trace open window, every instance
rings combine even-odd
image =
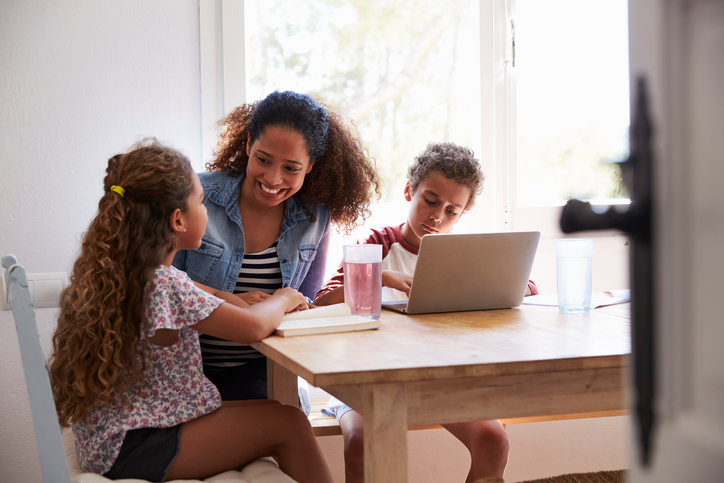
[[[205,156],[210,156],[216,134],[212,124],[226,112],[244,102],[259,99],[276,89],[289,89],[318,96],[353,119],[387,185],[368,227],[404,222],[407,210],[402,194],[407,166],[429,141],[450,141],[473,148],[487,177],[483,194],[454,231],[540,230],[543,236],[533,276],[543,292],[555,292],[553,239],[560,236],[558,217],[565,198],[578,197],[602,203],[628,203],[615,163],[628,155],[628,41],[626,0],[457,0],[443,3],[433,0],[364,0],[300,0],[292,3],[281,0],[201,0],[202,112]],[[601,270],[610,273],[598,281],[608,289],[627,287],[627,243],[622,234],[596,234]],[[337,236],[330,249],[330,270],[336,267],[345,238]]]

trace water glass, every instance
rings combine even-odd
[[[380,318],[381,306],[382,271],[381,267],[382,257],[382,245],[374,244],[343,245],[344,295],[345,303],[349,304],[353,315],[361,315],[376,319]]]
[[[566,313],[586,313],[590,311],[592,284],[592,250],[593,240],[581,238],[556,239],[557,298],[559,311]]]

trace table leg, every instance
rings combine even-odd
[[[364,439],[365,483],[378,483],[383,482],[406,483],[408,471],[407,438],[407,403],[405,389],[402,384],[391,383],[364,387]]]
[[[267,376],[268,380],[267,384],[268,396],[269,399],[274,399],[283,403],[297,407],[299,405],[297,377],[295,374],[268,358],[267,359]]]

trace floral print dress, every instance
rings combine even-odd
[[[138,384],[127,390],[123,397],[124,403],[100,404],[91,411],[86,421],[73,423],[73,430],[76,440],[76,450],[82,467],[85,471],[103,474],[110,470],[120,451],[126,432],[134,429],[154,427],[161,428],[171,427],[192,420],[215,410],[221,405],[221,399],[217,389],[203,374],[198,332],[188,327],[197,323],[211,314],[224,301],[197,288],[185,273],[173,267],[160,266],[154,272],[146,287],[148,304],[143,322],[140,344],[142,353],[146,356],[145,384]],[[180,330],[180,340],[171,347],[162,347],[149,342],[148,338],[161,328]]]

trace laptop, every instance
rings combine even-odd
[[[430,234],[422,237],[410,295],[407,301],[382,301],[382,307],[410,314],[417,314],[510,308],[519,306],[523,301],[541,232],[510,232],[475,234]]]

